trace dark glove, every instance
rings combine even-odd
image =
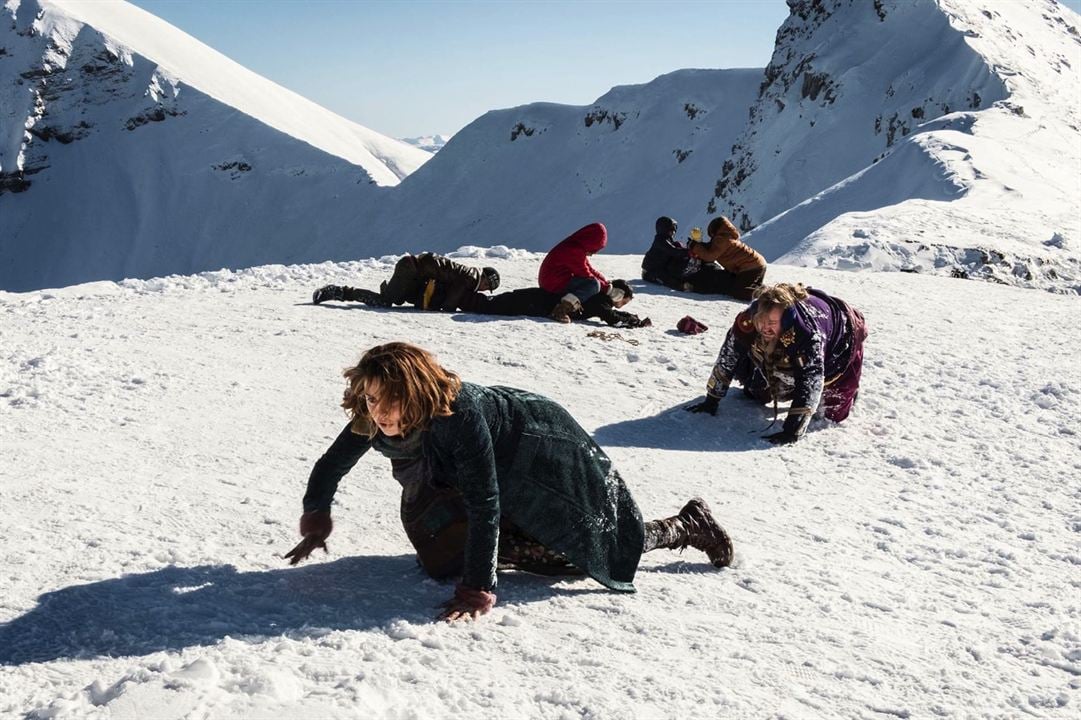
[[[476,619],[481,615],[487,614],[495,605],[497,598],[491,591],[469,588],[459,584],[455,590],[454,596],[442,605],[443,611],[439,614],[438,619],[453,622],[463,619]]]
[[[641,318],[634,314],[617,311],[612,311],[617,314],[613,319],[616,321],[608,323],[614,327],[627,328],[634,328],[649,327],[653,324],[649,318]]]
[[[791,444],[797,441],[799,437],[787,431],[783,430],[782,431],[765,436],[763,438],[775,445],[784,445]]]
[[[300,534],[305,538],[283,557],[290,559],[290,565],[295,565],[302,560],[306,559],[315,549],[322,548],[326,553],[328,551],[325,541],[333,529],[333,524],[330,511],[313,511],[302,514],[300,521]]]
[[[719,405],[719,399],[708,394],[703,401],[684,408],[689,412],[696,413],[708,412],[710,415],[715,416]]]

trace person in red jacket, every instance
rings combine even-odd
[[[600,223],[593,223],[576,231],[558,244],[546,255],[539,270],[538,283],[545,291],[563,296],[552,312],[552,318],[563,323],[570,322],[571,316],[582,310],[582,302],[600,293],[604,293],[614,303],[618,303],[622,298],[623,293],[612,286],[605,276],[591,265],[588,257],[606,247],[607,233],[605,226]]]

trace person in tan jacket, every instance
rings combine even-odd
[[[762,255],[741,241],[738,229],[725,217],[720,216],[713,219],[707,227],[708,243],[694,242],[688,246],[691,256],[702,263],[701,268],[691,276],[683,289],[693,292],[708,294],[725,294],[743,300],[750,300],[754,291],[763,284],[767,264]]]

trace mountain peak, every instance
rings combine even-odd
[[[429,156],[405,144],[347,120],[254,73],[164,21],[131,4],[117,0],[101,0],[92,3],[69,0],[12,0],[4,8],[12,18],[14,34],[20,37],[19,59],[28,65],[20,74],[25,81],[28,73],[66,85],[83,84],[89,79],[71,61],[73,53],[77,60],[105,55],[133,68],[137,58],[151,70],[145,91],[152,102],[156,99],[154,84],[166,77],[176,99],[182,87],[189,87],[259,122],[362,168],[377,185],[393,186],[425,162]],[[10,141],[1,160],[11,155]],[[9,139],[16,134],[8,129],[2,134]],[[8,55],[15,55],[16,49],[8,46]]]

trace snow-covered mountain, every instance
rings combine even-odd
[[[368,259],[350,263],[267,267],[0,296],[0,718],[93,718],[535,718],[539,720],[652,718],[1076,718],[1081,695],[1081,523],[1077,405],[1081,401],[1080,336],[1063,330],[1063,319],[1076,317],[1077,298],[939,277],[776,266],[775,280],[809,282],[856,303],[871,325],[859,402],[843,425],[815,427],[797,445],[776,448],[760,438],[773,412],[730,393],[716,418],[681,409],[702,391],[723,333],[741,304],[643,286],[628,309],[652,317],[655,327],[609,334],[605,326],[304,303],[313,288],[332,280],[375,288],[393,262]],[[666,516],[700,492],[734,537],[736,562],[717,572],[694,550],[645,554],[632,595],[611,593],[589,580],[502,574],[495,610],[475,624],[448,626],[431,620],[454,586],[423,579],[400,524],[398,487],[387,461],[369,452],[341,483],[328,553],[291,569],[280,556],[295,543],[301,497],[310,468],[343,426],[341,370],[370,345],[406,338],[432,349],[465,380],[524,387],[562,402],[609,453],[647,518]],[[498,265],[508,288],[533,282],[540,255],[483,251],[463,262]],[[594,261],[609,276],[634,276],[640,256],[600,253]],[[684,336],[669,329],[688,312],[712,327],[704,335]]]
[[[410,138],[401,138],[402,142],[419,148],[433,154],[439,151],[449,141],[450,136],[437,134]]]
[[[397,236],[404,249],[420,244],[430,249],[451,250],[465,244],[498,244],[543,251],[580,226],[601,219],[609,229],[609,247],[622,251],[644,250],[653,236],[653,222],[658,213],[687,218],[702,202],[691,190],[707,184],[745,123],[745,109],[752,102],[762,70],[682,70],[659,77],[648,84],[614,88],[589,107],[542,103],[487,113],[456,134],[439,154],[395,189],[392,201],[376,225],[387,236]]]
[[[1070,292],[1081,292],[1081,41],[1077,15],[1053,0],[977,4],[966,0],[922,0],[899,2],[848,0],[790,0],[791,14],[778,33],[775,51],[748,123],[723,167],[707,207],[732,216],[744,229],[759,226],[748,238],[771,260],[816,266],[934,271]]]
[[[542,251],[586,222],[605,222],[613,252],[644,252],[657,215],[673,215],[686,230],[724,212],[752,231],[745,237],[772,262],[841,268],[922,271],[1074,293],[1081,289],[1081,39],[1078,16],[1053,0],[994,2],[947,0],[792,0],[769,66],[764,70],[677,70],[645,84],[615,88],[587,107],[540,103],[486,113],[457,134],[435,156],[353,125],[255,76],[166,24],[128,5],[50,0],[6,0],[0,39],[0,98],[19,111],[0,115],[0,288],[24,289],[98,278],[146,276],[252,264],[379,256],[387,253],[497,244]]]
[[[396,189],[399,212],[386,225],[441,249],[479,240],[543,250],[585,222],[598,219],[609,225],[611,249],[642,252],[651,240],[654,217],[669,213],[685,226],[704,225],[714,213],[729,214],[746,229],[761,226],[746,238],[772,262],[935,272],[1069,292],[1081,291],[1081,125],[1078,120],[1081,57],[1078,16],[1053,0],[982,4],[956,0],[789,0],[791,15],[780,28],[772,61],[765,71],[678,71],[641,86],[615,89],[588,109],[540,104],[489,113],[460,132],[442,153]]]
[[[0,287],[13,290],[63,285],[88,279],[154,275],[273,261],[299,261],[330,258],[344,224],[378,204],[388,189],[425,162],[430,154],[352,123],[253,73],[155,17],[128,3],[61,0],[7,0],[0,10],[0,248]]]

